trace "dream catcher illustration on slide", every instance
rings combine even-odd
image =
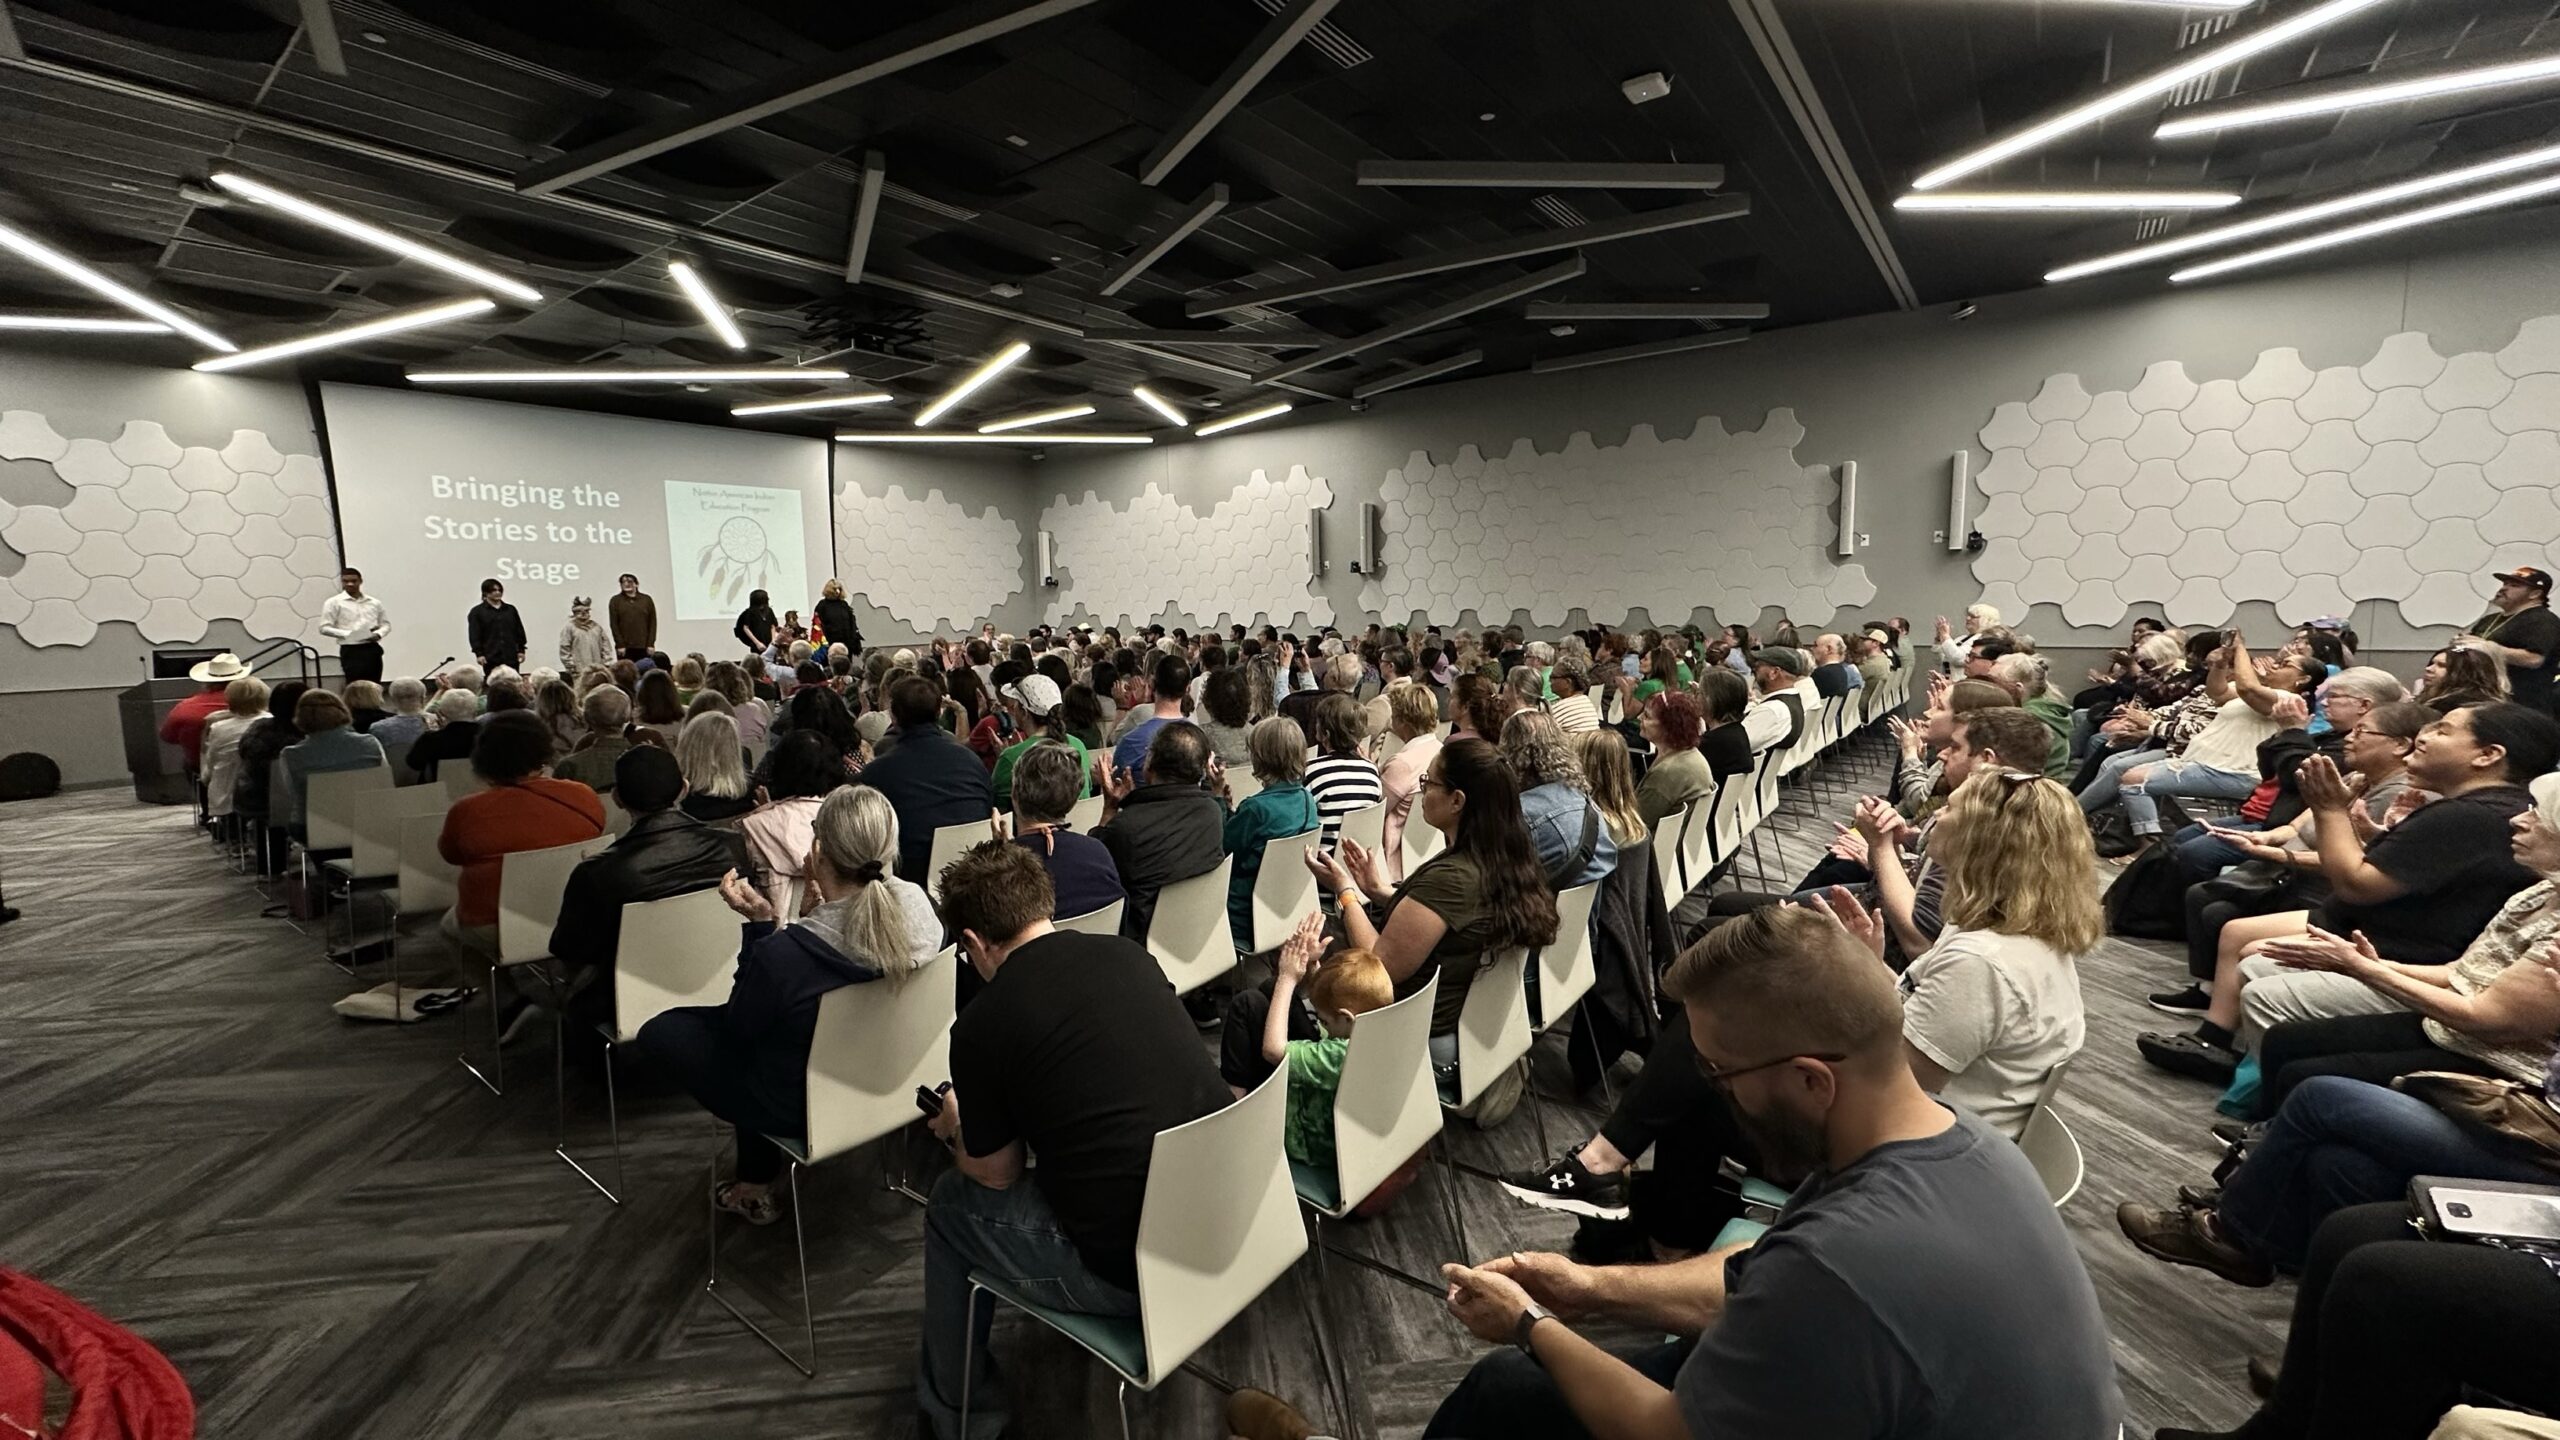
[[[752,517],[734,516],[723,522],[714,541],[699,553],[697,573],[708,575],[708,593],[724,603],[734,603],[747,591],[752,573],[755,589],[769,589],[769,575],[776,562],[764,527]]]

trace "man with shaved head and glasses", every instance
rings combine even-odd
[[[1795,1191],[1779,1218],[1758,1241],[1659,1266],[1583,1266],[1556,1254],[1518,1254],[1444,1269],[1450,1312],[1481,1340],[1510,1347],[1480,1361],[1432,1419],[1425,1437],[1560,1440],[1597,1434],[1653,1440],[1888,1436],[1911,1440],[2112,1440],[2123,1409],[2095,1291],[2036,1174],[2011,1139],[1924,1091],[1905,1055],[1905,1018],[1892,973],[1828,914],[1773,905],[1721,926],[1681,956],[1664,976],[1663,991],[1681,1003],[1701,1071],[1713,1081],[1763,1177]],[[1683,1337],[1661,1346],[1613,1355],[1576,1332],[1589,1319]]]

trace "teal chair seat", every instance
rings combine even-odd
[[[1142,1322],[1138,1316],[1114,1317],[1054,1309],[1027,1299],[1018,1289],[998,1278],[972,1270],[969,1283],[1029,1315],[1081,1345],[1130,1383],[1138,1383],[1149,1372]]]
[[[1769,1227],[1763,1223],[1745,1218],[1738,1218],[1729,1222],[1719,1232],[1711,1248],[1721,1249],[1737,1245],[1752,1243],[1765,1234]]]
[[[806,1140],[769,1135],[763,1137],[785,1153],[789,1161],[806,1167],[815,1163],[810,1157]]]
[[[1300,1201],[1327,1214],[1336,1214],[1342,1209],[1338,1174],[1334,1169],[1314,1167],[1291,1158],[1289,1165],[1296,1194]]]

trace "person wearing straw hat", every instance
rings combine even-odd
[[[236,654],[226,651],[191,667],[188,676],[204,688],[178,701],[159,727],[159,739],[181,748],[188,773],[195,774],[200,766],[204,729],[211,719],[227,710],[226,689],[232,680],[252,673]]]

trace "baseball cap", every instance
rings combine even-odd
[[[1764,665],[1779,669],[1800,678],[1808,673],[1808,667],[1801,651],[1786,646],[1767,646],[1753,652],[1750,658],[1753,665]]]
[[[2520,566],[2511,571],[2497,574],[2493,577],[2502,583],[2522,584],[2529,588],[2547,593],[2553,588],[2553,579],[2549,573],[2533,567]]]
[[[1062,694],[1054,681],[1043,675],[1031,674],[999,689],[1000,696],[1019,704],[1035,716],[1047,716],[1062,703]]]

